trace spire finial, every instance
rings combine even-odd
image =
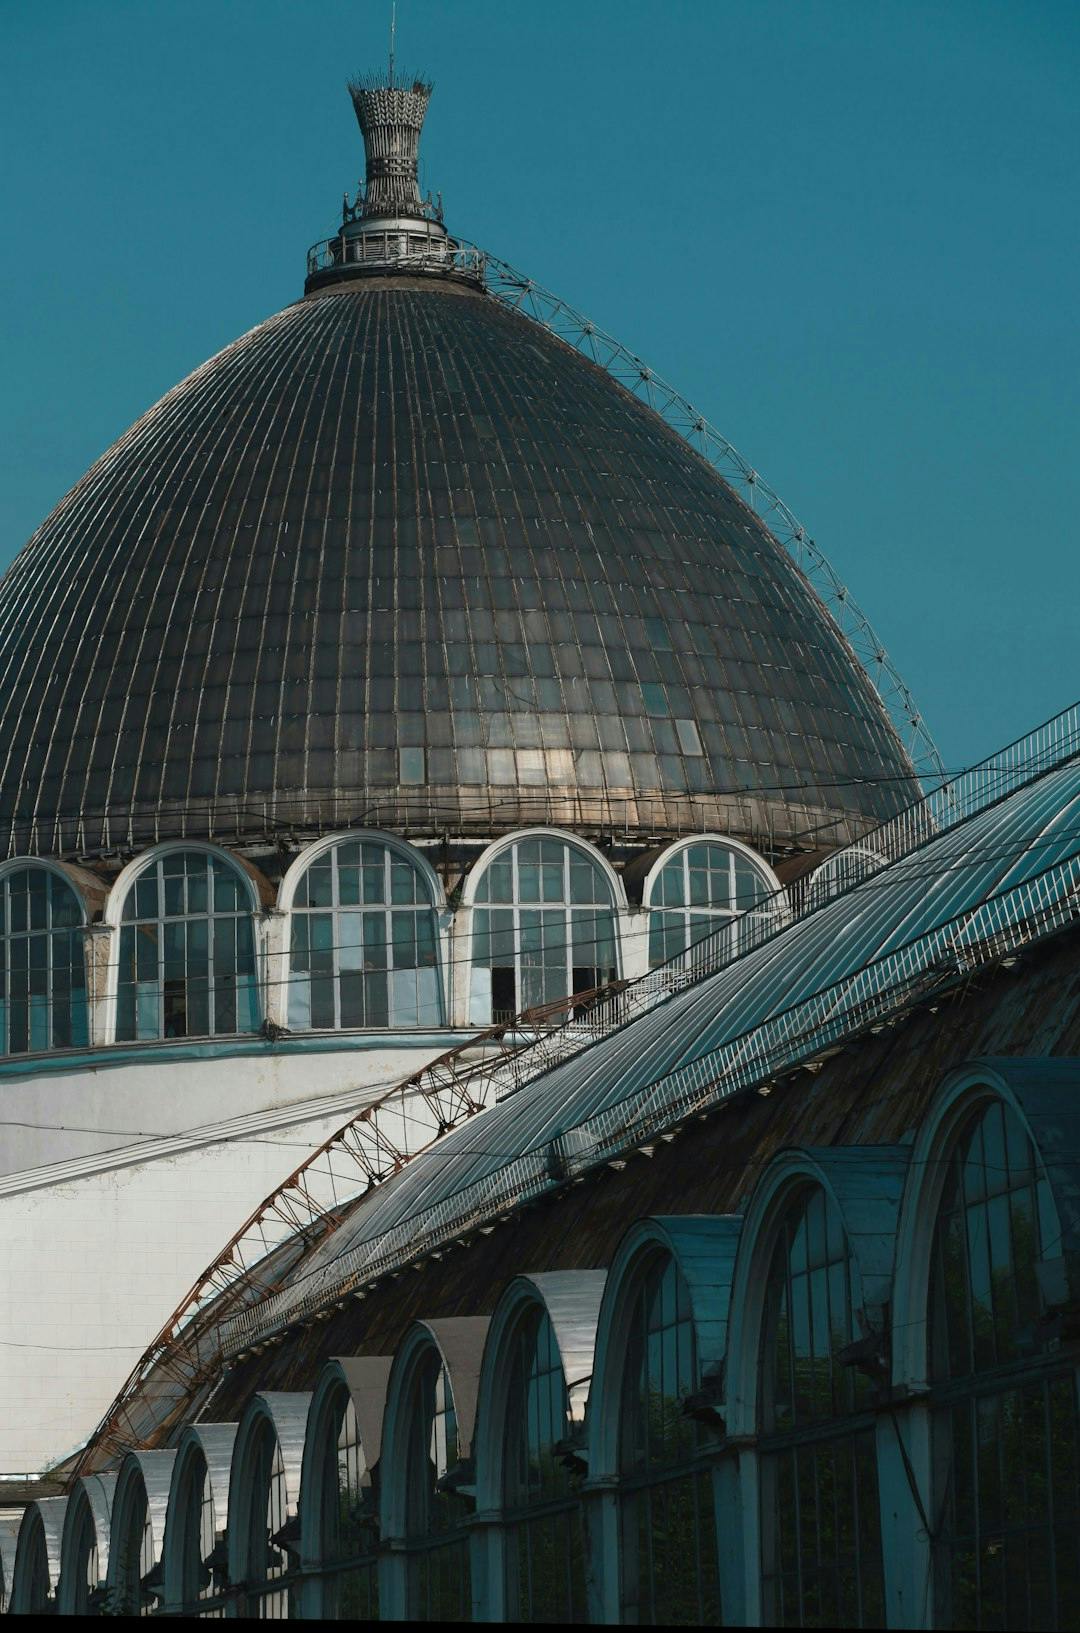
[[[365,143],[366,173],[363,217],[425,217],[431,213],[421,198],[418,183],[418,149],[420,136],[432,88],[431,83],[418,75],[405,75],[400,83],[396,83],[396,64],[392,45],[388,78],[381,75],[353,79],[348,87]]]
[[[389,58],[389,88],[393,89],[394,85],[395,51],[396,23],[396,0],[392,0],[391,7]]]

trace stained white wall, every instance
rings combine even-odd
[[[71,1451],[96,1425],[135,1361],[187,1290],[257,1204],[359,1107],[442,1051],[430,1042],[423,1048],[387,1045],[368,1051],[169,1062],[150,1050],[144,1063],[5,1083],[4,1179],[0,1181],[0,1284],[5,1296],[0,1362],[0,1474],[41,1472]],[[38,1124],[72,1122],[91,1132],[13,1129],[9,1121],[25,1118]],[[146,1129],[166,1140],[145,1145],[107,1130]]]

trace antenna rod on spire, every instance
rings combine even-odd
[[[392,89],[394,85],[395,50],[396,20],[396,0],[392,0],[391,13],[389,58],[389,85]]]

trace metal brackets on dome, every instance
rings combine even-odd
[[[495,256],[481,254],[483,286],[497,299],[528,317],[590,359],[650,407],[732,485],[778,541],[824,605],[843,640],[869,678],[924,787],[946,780],[946,770],[921,714],[872,625],[806,529],[748,461],[690,403],[632,352],[572,307]]]

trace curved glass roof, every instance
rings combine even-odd
[[[0,821],[11,849],[93,852],[182,833],[217,836],[352,823],[488,833],[542,820],[578,828],[617,823],[629,834],[719,827],[760,845],[842,843],[915,797],[909,764],[873,687],[806,581],[753,512],[673,430],[595,364],[477,287],[399,275],[367,280],[306,298],[252,330],[168,394],[101,458],[37,532],[0,584]]]
[[[711,1087],[714,1097],[749,1085],[813,1052],[814,1039],[829,1041],[860,1029],[875,998],[901,1000],[975,962],[987,944],[1001,951],[1069,918],[1080,893],[1080,761],[1073,760],[890,865],[719,971],[531,1082],[444,1137],[359,1207],[304,1264],[294,1285],[273,1301],[275,1318],[348,1273],[379,1273],[389,1252],[407,1260],[436,1210],[460,1226],[511,1205],[515,1176],[531,1186],[550,1146],[597,1159],[651,1121],[654,1133],[675,1119],[688,1089]]]

